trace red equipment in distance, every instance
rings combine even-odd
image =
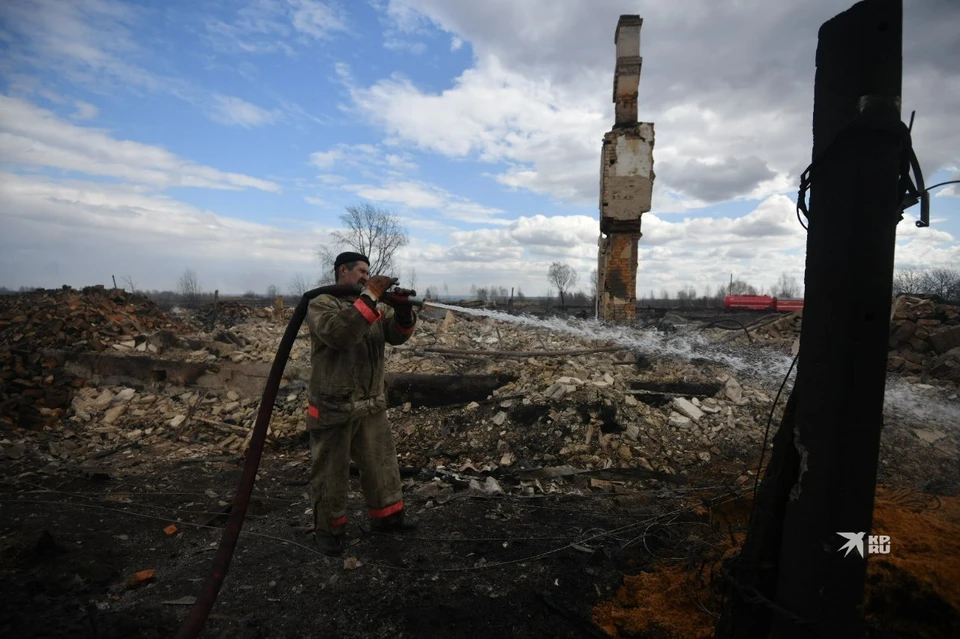
[[[794,312],[803,309],[803,299],[780,299],[766,295],[730,295],[725,296],[723,305],[726,310],[751,310],[773,312]]]

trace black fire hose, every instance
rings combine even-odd
[[[338,297],[357,293],[356,286],[332,285],[315,289],[305,293],[298,304],[280,342],[273,364],[266,382],[243,470],[226,525],[209,575],[187,618],[176,635],[176,639],[194,639],[201,632],[210,613],[226,576],[242,526],[253,489],[266,437],[266,433],[277,396],[283,372],[295,339],[305,318],[310,301],[321,294],[330,294]],[[422,307],[423,301],[410,299],[410,303]],[[389,300],[390,294],[386,292],[381,300]]]

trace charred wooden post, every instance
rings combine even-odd
[[[837,532],[871,533],[881,429],[891,302],[895,232],[901,209],[899,178],[905,139],[899,126],[902,65],[902,0],[865,0],[822,25],[819,36],[814,113],[814,148],[805,283],[806,291],[797,380],[775,442],[774,453],[760,489],[755,513],[740,558],[727,568],[735,585],[732,603],[717,626],[717,637],[861,637],[866,634],[862,606],[867,561],[857,553],[838,552],[846,540]]]
[[[800,474],[786,508],[776,602],[801,617],[815,622],[826,637],[853,637],[865,635],[862,606],[866,569],[865,557],[837,552],[846,541],[838,532],[871,532],[883,412],[896,228],[901,217],[900,170],[906,140],[899,129],[902,74],[902,0],[866,0],[822,25],[818,49],[814,113],[814,158],[821,158],[812,178],[805,284],[806,296],[797,382],[796,448],[800,456]],[[807,630],[775,616],[774,631],[784,637],[807,636]]]

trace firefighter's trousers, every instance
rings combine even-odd
[[[308,418],[311,454],[310,489],[313,506],[315,530],[319,533],[342,534],[345,528],[347,497],[349,481],[349,463],[352,458],[360,472],[361,487],[371,518],[387,517],[403,509],[402,490],[395,446],[385,410],[340,424],[320,426],[316,420]]]

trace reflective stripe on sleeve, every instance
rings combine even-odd
[[[364,317],[370,323],[376,322],[383,314],[372,309],[360,298],[358,298],[353,305]]]

